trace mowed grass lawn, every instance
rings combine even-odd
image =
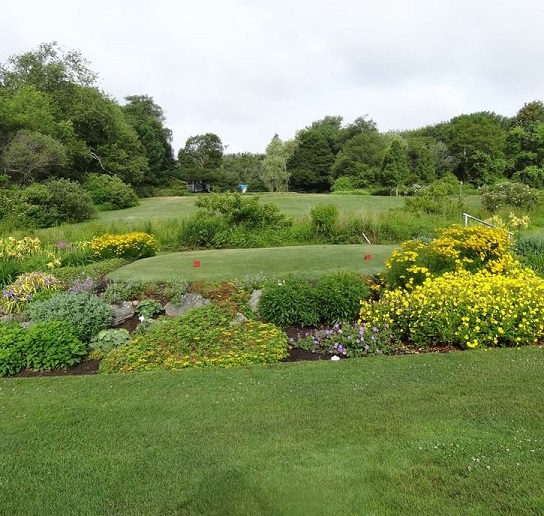
[[[544,412],[543,349],[533,348],[478,351],[285,364],[226,369],[207,369],[104,376],[0,379],[0,514],[8,516],[47,515],[237,515],[478,515],[544,515]]]
[[[387,211],[391,208],[404,206],[404,199],[397,197],[379,196],[343,195],[279,193],[270,194],[258,194],[261,203],[272,203],[278,206],[283,213],[290,217],[297,218],[310,215],[310,209],[319,204],[334,204],[338,206],[340,212],[376,214]],[[139,206],[122,210],[103,212],[99,213],[99,220],[103,222],[114,222],[120,220],[130,223],[142,222],[148,220],[173,219],[188,219],[196,210],[194,203],[198,196],[188,196],[186,197],[165,197],[141,199]]]
[[[180,277],[190,281],[207,280],[222,280],[245,277],[249,275],[262,274],[269,278],[291,274],[303,274],[309,278],[315,278],[325,273],[343,270],[357,271],[364,275],[374,274],[383,269],[385,261],[396,246],[384,245],[317,245],[274,248],[208,250],[164,254],[151,258],[139,260],[117,270],[108,275],[111,280],[126,280],[137,279],[145,281],[166,282]],[[199,267],[194,266],[195,261],[200,263]],[[370,259],[365,259],[365,255],[370,255]]]

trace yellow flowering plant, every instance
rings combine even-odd
[[[505,346],[529,344],[537,342],[544,338],[544,280],[538,277],[530,269],[512,268],[505,274],[497,274],[485,269],[474,273],[461,269],[436,278],[429,278],[411,290],[397,289],[385,292],[382,298],[375,302],[361,302],[360,321],[375,324],[389,324],[392,333],[400,341],[420,346],[439,344],[453,345],[463,348],[473,348],[481,346]]]
[[[450,227],[439,229],[437,237],[428,243],[417,240],[411,240],[403,243],[400,248],[394,251],[386,262],[386,268],[382,277],[387,288],[405,288],[410,289],[417,285],[421,285],[427,279],[449,272],[457,270],[467,270],[473,272],[485,269],[498,273],[516,265],[510,254],[511,243],[507,230],[500,228],[492,228],[479,226],[465,227],[458,225],[454,225]]]
[[[96,255],[102,259],[117,258],[122,258],[130,260],[135,260],[156,255],[160,247],[158,242],[154,236],[143,232],[132,232],[130,233],[116,235],[112,234],[106,234],[93,238],[89,245]]]
[[[0,297],[0,310],[6,314],[21,313],[38,292],[46,290],[59,290],[63,287],[62,282],[53,275],[37,271],[31,273],[19,275],[13,283],[6,286],[2,289]]]

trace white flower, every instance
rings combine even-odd
[[[142,323],[145,319],[144,315],[140,315],[139,318],[139,319]]]
[[[331,360],[335,361],[339,361],[340,359],[340,357],[336,355],[334,356],[333,357],[332,355]]]

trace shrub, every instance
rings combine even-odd
[[[360,321],[376,326],[388,324],[396,339],[420,346],[429,346],[437,343],[472,348],[479,346],[516,345],[535,343],[544,337],[544,281],[527,269],[514,269],[505,274],[493,274],[486,270],[474,273],[464,270],[445,273],[442,277],[428,279],[424,283],[409,291],[398,289],[386,292],[378,302],[361,304]]]
[[[343,321],[353,321],[357,320],[361,300],[368,298],[370,293],[369,286],[359,274],[354,272],[339,272],[326,274],[320,277],[315,286],[315,295],[317,299],[317,306],[320,322],[325,323],[337,323]]]
[[[330,238],[334,233],[338,218],[338,209],[336,205],[331,203],[332,204],[319,204],[311,208],[310,213],[312,224],[316,235],[325,237],[326,238]]]
[[[522,264],[532,269],[540,276],[544,275],[544,238],[540,236],[526,236],[516,239],[514,246],[514,253],[520,260]]]
[[[72,324],[66,321],[48,321],[31,325],[26,331],[26,335],[25,344],[23,350],[27,368],[32,370],[39,371],[58,369],[63,369],[79,363],[84,355],[86,355],[86,346],[77,336]]]
[[[182,246],[188,248],[200,248],[213,247],[213,242],[216,235],[225,230],[228,230],[228,225],[223,218],[196,214],[196,215],[182,222],[182,227],[180,237]]]
[[[27,274],[23,274],[17,277],[14,283],[4,287],[0,296],[0,310],[7,314],[21,313],[38,292],[46,290],[59,290],[63,285],[55,276],[38,271]]]
[[[62,321],[66,321],[72,324],[76,332],[77,337],[86,342],[87,342],[101,330],[106,328],[111,322],[112,318],[112,310],[109,304],[94,295],[84,292],[74,294],[67,292],[63,292],[43,301],[37,301],[34,303],[30,304],[28,311],[32,322]]]
[[[539,191],[521,183],[507,182],[502,182],[492,186],[486,186],[482,188],[482,206],[488,211],[493,213],[506,206],[510,206],[522,208],[526,210],[531,210],[537,207],[541,200],[541,195]]]
[[[180,369],[199,366],[228,366],[275,362],[287,356],[288,349],[287,336],[279,329],[272,325],[258,322],[250,322],[240,325],[230,326],[227,318],[214,304],[188,311],[185,315],[161,320],[156,323],[143,335],[136,338],[128,344],[112,351],[105,357],[100,366],[100,372],[123,372],[159,369]]]
[[[5,324],[0,323],[0,376],[12,375],[20,372],[25,366],[25,361],[23,352],[23,348],[25,344],[26,335],[24,330],[20,325],[15,323]]]
[[[90,242],[90,246],[97,256],[103,259],[114,258],[123,258],[129,260],[137,260],[143,258],[154,256],[159,250],[159,245],[156,239],[152,235],[141,232],[134,232],[119,235],[107,234],[95,238]]]
[[[55,270],[55,276],[66,283],[70,283],[79,279],[89,277],[95,280],[102,278],[111,272],[121,267],[127,263],[123,258],[113,258],[111,259],[92,263],[85,266],[63,267]]]
[[[241,195],[237,193],[228,193],[224,194],[213,194],[205,196],[199,196],[194,205],[203,210],[209,216],[222,218],[226,222],[228,226],[235,226],[242,225],[248,228],[256,229],[259,228],[282,227],[290,225],[291,221],[284,216],[277,206],[271,203],[259,204],[259,197],[252,195]]]
[[[75,223],[88,220],[95,216],[95,210],[89,194],[76,182],[72,182],[66,179],[56,179],[41,183],[34,183],[20,191],[16,194],[21,207],[21,218],[19,222],[19,227],[35,227],[40,228],[53,226],[65,223]]]
[[[137,299],[143,292],[145,287],[144,283],[140,281],[136,281],[120,282],[116,281],[108,284],[102,296],[103,300],[111,304]]]
[[[386,269],[382,276],[388,289],[400,287],[409,288],[423,283],[426,278],[439,275],[445,272],[460,269],[464,269],[475,272],[484,268],[496,272],[500,272],[513,265],[514,261],[509,252],[511,242],[506,231],[499,228],[491,228],[479,226],[465,227],[455,225],[448,228],[439,229],[437,238],[428,243],[416,240],[404,242],[401,247],[393,252],[386,262]]]
[[[89,174],[86,178],[83,187],[89,194],[93,202],[103,210],[117,210],[137,206],[139,203],[138,197],[132,188],[123,182],[119,177],[102,174]]]
[[[263,320],[274,324],[278,326],[283,327],[294,325],[309,326],[316,325],[319,321],[319,315],[317,298],[315,288],[304,278],[290,275],[275,282],[270,282],[266,285],[263,288],[259,306],[259,315]]]

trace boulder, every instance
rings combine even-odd
[[[113,314],[113,320],[111,326],[115,328],[120,325],[127,320],[131,319],[135,314],[135,309],[134,305],[130,302],[124,302],[120,303],[116,303],[111,305]]]
[[[258,313],[262,291],[263,290],[254,290],[252,293],[248,303],[250,308],[254,313]]]
[[[167,303],[164,309],[167,316],[176,316],[183,315],[188,309],[204,306],[210,303],[210,300],[205,298],[199,294],[193,293],[187,293],[182,296],[179,303]]]

